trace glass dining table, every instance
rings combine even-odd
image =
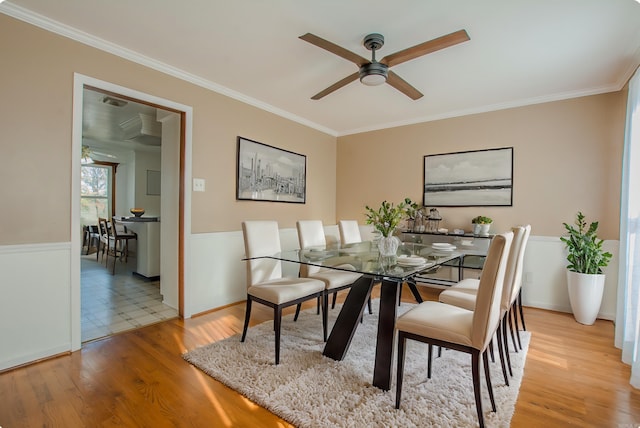
[[[414,243],[401,243],[395,257],[384,257],[379,254],[376,244],[373,240],[345,246],[327,247],[315,247],[281,252],[267,257],[287,262],[317,266],[337,270],[341,270],[361,273],[362,275],[351,287],[326,343],[322,354],[335,360],[342,360],[346,355],[375,284],[381,283],[379,313],[373,379],[373,385],[384,390],[389,390],[391,381],[395,326],[401,286],[406,282],[418,302],[422,301],[416,286],[415,276],[438,267],[443,264],[463,257],[464,253],[453,249],[435,248],[430,245]]]

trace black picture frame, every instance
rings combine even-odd
[[[437,207],[492,206],[513,206],[513,147],[489,149],[430,155],[424,156],[424,172],[423,205]]]
[[[236,199],[241,200],[296,203],[306,204],[306,156],[238,136],[237,141],[237,165],[236,188]]]

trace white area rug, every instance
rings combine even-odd
[[[268,322],[249,328],[245,343],[240,343],[240,334],[183,354],[185,359],[211,376],[293,424],[302,427],[456,427],[477,426],[477,420],[471,375],[469,354],[444,349],[441,358],[434,358],[432,378],[427,378],[427,345],[408,340],[401,410],[395,410],[395,361],[393,367],[393,381],[390,391],[384,391],[372,386],[378,300],[374,300],[374,315],[365,314],[364,323],[359,325],[346,357],[343,361],[335,361],[323,356],[322,326],[321,317],[312,310],[303,311],[295,324],[292,314],[283,318],[280,365],[274,366],[274,343],[273,322]],[[529,332],[521,332],[523,350],[516,353],[512,350],[510,354],[514,375],[510,380],[511,387],[505,386],[496,349],[496,362],[490,364],[494,392],[498,411],[493,414],[482,374],[483,404],[486,425],[492,427],[508,427],[514,411],[530,337]],[[339,311],[338,304],[330,313],[330,327]],[[413,306],[404,302],[398,310],[401,314]]]

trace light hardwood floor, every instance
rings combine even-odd
[[[287,423],[209,377],[183,360],[180,354],[197,347],[241,332],[245,304],[239,304],[187,320],[174,319],[85,345],[81,351],[0,374],[0,426],[6,428],[31,427],[87,427],[120,426],[143,427],[291,427]],[[568,314],[525,308],[525,319],[532,336],[521,388],[512,422],[512,427],[611,427],[628,428],[640,426],[640,392],[629,385],[630,368],[620,362],[620,351],[613,346],[613,324],[599,319],[593,326],[581,326]],[[259,305],[254,305],[252,325],[271,319],[271,311]],[[437,299],[437,292],[425,288],[421,291],[426,299]],[[407,290],[402,299],[410,302],[411,295]]]

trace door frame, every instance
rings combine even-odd
[[[191,194],[189,185],[192,175],[192,135],[193,113],[192,107],[87,76],[74,72],[72,141],[71,220],[70,295],[71,317],[71,351],[81,349],[81,328],[80,263],[81,245],[80,208],[80,177],[82,134],[83,101],[83,89],[87,86],[158,106],[158,107],[176,112],[181,115],[179,196],[180,204],[179,212],[178,263],[178,312],[181,317],[191,317],[188,301],[188,293],[185,289],[191,269],[190,263],[191,209]]]

